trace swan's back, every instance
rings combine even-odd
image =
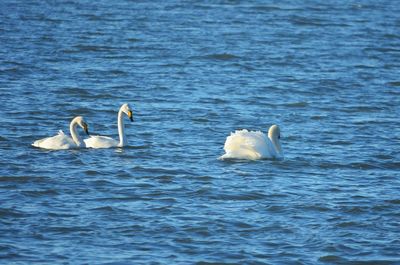
[[[60,130],[58,134],[58,135],[51,137],[44,138],[36,141],[32,143],[32,146],[45,149],[58,150],[68,149],[72,148],[76,148],[77,146],[74,141],[70,137],[66,135]]]
[[[227,137],[224,147],[226,154],[225,154],[219,158],[224,159],[234,158],[238,159],[249,159],[253,160],[258,159],[265,157],[270,157],[269,150],[269,139],[265,134],[260,131],[249,131],[245,129],[243,130],[238,130],[233,133]]]
[[[85,144],[87,148],[106,148],[117,147],[119,143],[119,142],[115,140],[110,137],[104,136],[91,136],[90,138],[84,139]]]

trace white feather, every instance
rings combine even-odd
[[[268,136],[260,131],[249,131],[245,129],[234,131],[231,135],[227,137],[224,145],[224,149],[226,153],[219,158],[221,159],[244,159],[255,160],[265,158],[270,158],[283,159],[283,153],[280,145],[279,138],[280,131],[278,126],[274,125],[270,127]]]

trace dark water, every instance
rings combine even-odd
[[[400,120],[400,5],[396,1],[282,1],[49,1],[2,1],[0,7],[0,264],[42,263],[106,264],[400,264]],[[75,115],[84,115],[92,132],[117,137],[116,112],[125,101],[133,106],[136,121],[126,125],[130,146],[125,149],[44,151],[29,146],[34,140],[53,135],[60,129],[67,131],[69,122]],[[285,161],[219,161],[225,139],[229,132],[239,128],[266,130],[273,122],[281,126]]]

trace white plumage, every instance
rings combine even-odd
[[[91,148],[103,148],[122,147],[126,146],[128,142],[127,143],[127,138],[125,134],[125,129],[123,119],[123,114],[127,115],[132,122],[133,120],[133,116],[132,111],[129,105],[127,104],[123,104],[120,109],[118,113],[118,123],[119,141],[107,136],[91,136],[90,138],[84,139],[84,141],[86,145],[86,147]]]
[[[258,159],[267,158],[283,159],[283,154],[280,142],[280,128],[276,125],[272,125],[268,132],[268,136],[260,131],[249,131],[245,129],[236,131],[226,138],[224,149],[226,153],[219,158],[221,159],[245,159],[254,160]]]
[[[70,124],[70,131],[72,138],[64,133],[61,129],[58,134],[52,137],[43,138],[32,143],[32,145],[39,148],[55,150],[67,149],[83,147],[85,146],[76,130],[78,125],[83,128],[88,135],[88,126],[82,117],[78,116],[73,119]]]

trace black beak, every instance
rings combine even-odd
[[[133,119],[133,115],[132,111],[129,111],[129,112],[128,116],[131,122],[135,121]]]
[[[89,132],[87,124],[85,127],[84,125],[84,131],[88,136],[89,134]]]

